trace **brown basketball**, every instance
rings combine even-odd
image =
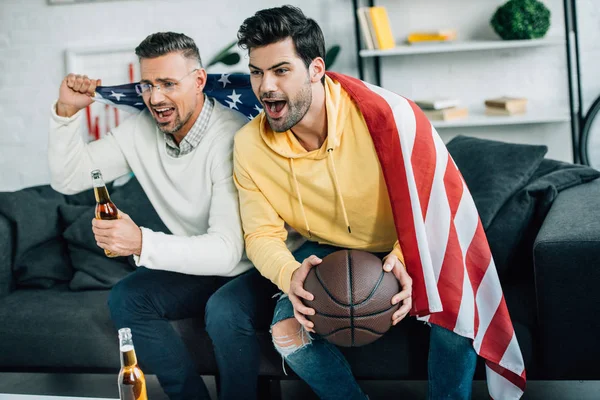
[[[391,304],[392,297],[400,291],[399,283],[394,275],[383,270],[381,260],[371,253],[355,250],[341,250],[324,257],[321,264],[311,269],[304,284],[304,289],[314,295],[314,301],[303,300],[305,305],[315,310],[315,315],[306,317],[314,323],[314,331],[335,345],[347,347],[358,347],[375,341],[391,328],[392,315],[400,306]]]

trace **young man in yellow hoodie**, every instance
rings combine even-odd
[[[305,318],[315,311],[304,306],[300,298],[311,300],[313,296],[303,289],[303,283],[311,267],[319,264],[322,257],[341,248],[360,249],[378,254],[383,258],[384,270],[394,274],[403,289],[389,301],[402,304],[392,318],[394,326],[411,310],[412,281],[403,264],[403,254],[398,241],[388,193],[372,140],[361,112],[338,82],[325,75],[325,46],[322,31],[314,20],[306,18],[299,8],[285,6],[261,11],[244,21],[238,33],[239,45],[249,50],[249,65],[253,89],[265,112],[243,127],[236,135],[234,151],[234,177],[239,193],[247,255],[262,275],[270,280],[284,292],[277,303],[272,324],[272,336],[276,348],[295,372],[323,399],[362,399],[366,397],[356,382],[346,361],[335,346],[311,333],[314,324]],[[477,356],[469,340],[438,326],[432,326],[429,361],[430,397],[469,398]],[[286,246],[286,222],[308,240],[293,254]],[[230,293],[230,301],[235,302],[235,293]],[[226,366],[219,364],[222,374]]]

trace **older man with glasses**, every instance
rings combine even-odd
[[[59,98],[52,109],[49,143],[49,158],[52,186],[61,193],[70,194],[91,188],[90,170],[100,169],[108,182],[127,173],[134,173],[159,216],[172,233],[168,235],[139,226],[121,210],[122,219],[110,221],[94,220],[92,228],[99,246],[120,256],[133,256],[138,269],[114,286],[110,294],[109,306],[116,328],[130,327],[142,369],[157,375],[162,387],[171,399],[209,399],[209,394],[183,341],[168,321],[201,316],[210,295],[232,278],[250,269],[252,264],[243,259],[243,239],[238,207],[237,193],[232,178],[232,151],[234,134],[247,121],[244,116],[223,106],[203,93],[207,78],[195,42],[186,35],[168,32],[151,34],[135,50],[140,62],[141,79],[136,89],[148,109],[128,119],[101,139],[87,144],[82,140],[80,129],[85,117],[81,111],[91,104],[99,80],[71,74],[64,79],[60,87]]]

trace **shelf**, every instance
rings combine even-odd
[[[565,46],[565,38],[556,37],[554,38],[549,38],[529,40],[505,40],[475,41],[460,41],[444,43],[411,45],[401,45],[391,49],[383,50],[370,50],[364,49],[359,52],[360,57],[399,56],[403,55],[426,54],[457,52],[474,51],[502,49],[522,48],[552,46]]]
[[[529,110],[526,114],[509,116],[486,116],[483,110],[469,110],[471,114],[467,118],[458,120],[446,121],[431,121],[435,128],[451,128],[466,127],[489,126],[534,124],[570,122],[570,115],[567,111],[555,110],[549,110],[539,111]]]

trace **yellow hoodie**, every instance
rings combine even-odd
[[[271,130],[264,113],[246,125],[236,134],[234,150],[234,179],[239,192],[241,213],[247,254],[258,270],[287,294],[292,274],[300,266],[285,245],[287,234],[284,221],[309,240],[341,247],[376,252],[394,251],[402,263],[405,263],[398,242],[387,189],[373,143],[361,113],[340,85],[326,76],[325,93],[328,136],[321,148],[310,152],[305,150],[291,131],[277,133]]]

